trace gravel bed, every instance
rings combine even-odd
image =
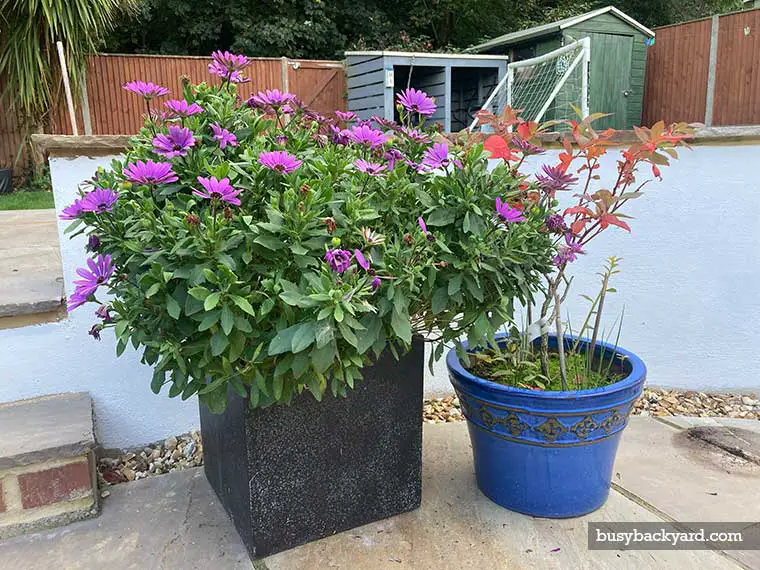
[[[113,485],[203,464],[202,445],[199,431],[169,438],[165,441],[134,450],[127,451],[116,457],[101,457],[97,463],[103,497],[108,496],[107,486]],[[634,407],[633,414],[647,416],[672,416],[681,415],[703,417],[725,417],[760,420],[760,402],[755,395],[723,394],[648,388]],[[423,422],[432,424],[464,421],[457,396],[448,396],[443,398],[425,399],[423,406]]]

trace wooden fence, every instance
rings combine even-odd
[[[145,110],[141,99],[121,89],[124,83],[137,79],[154,82],[169,88],[174,96],[181,94],[181,77],[187,77],[193,82],[219,82],[208,73],[208,63],[212,60],[206,57],[99,54],[89,59],[85,95],[80,98],[77,113],[78,132],[83,135],[89,130],[94,134],[135,134],[142,124]],[[346,88],[343,63],[335,61],[293,60],[285,58],[254,58],[245,73],[252,81],[239,85],[239,93],[244,99],[260,90],[276,88],[294,93],[311,108],[326,115],[346,108],[345,97]],[[21,134],[13,114],[0,106],[0,167],[12,164],[21,143]],[[52,114],[52,130],[58,134],[72,134],[68,118],[61,107]],[[85,121],[85,115],[89,115],[89,121]]]
[[[754,9],[656,29],[655,44],[648,48],[643,118],[643,123],[649,125],[663,118],[667,122],[683,121],[704,123],[709,126],[742,125],[760,125],[760,10]]]

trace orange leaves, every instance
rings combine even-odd
[[[500,158],[506,161],[515,160],[520,158],[513,154],[504,137],[497,135],[491,135],[484,143],[484,150],[485,150],[491,153],[491,158],[497,159]]]
[[[517,133],[522,139],[527,141],[531,139],[535,136],[538,129],[538,123],[534,122],[520,122],[517,127]]]
[[[630,227],[626,223],[619,219],[615,214],[605,213],[599,218],[599,222],[602,229],[606,229],[609,225],[613,225],[621,228],[629,232],[631,231]]]

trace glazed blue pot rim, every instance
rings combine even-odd
[[[460,362],[455,349],[449,349],[446,360],[447,366],[454,376],[480,387],[490,392],[517,395],[523,395],[548,399],[565,399],[569,397],[580,398],[588,398],[602,394],[611,394],[631,388],[641,382],[646,375],[646,367],[642,359],[632,352],[605,342],[597,341],[597,346],[613,352],[619,356],[623,356],[631,366],[631,371],[626,377],[612,384],[596,388],[581,390],[555,391],[544,391],[521,388],[499,384],[472,374]],[[590,344],[591,340],[585,337],[580,337],[581,344]],[[575,341],[577,337],[564,335],[565,343],[569,340]],[[497,341],[509,335],[503,333],[495,335]],[[462,341],[463,348],[467,350],[469,345],[466,341]],[[551,334],[550,338],[556,339],[556,335]]]

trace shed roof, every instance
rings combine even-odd
[[[503,35],[478,45],[468,48],[465,52],[481,52],[495,47],[519,43],[531,39],[553,34],[603,14],[608,13],[622,20],[650,37],[654,37],[655,33],[645,26],[613,6],[603,8],[572,17]]]
[[[373,50],[371,51],[344,51],[345,56],[365,56],[388,57],[395,57],[439,59],[464,59],[493,60],[506,60],[508,56],[494,55],[478,55],[458,53],[415,52],[394,51],[382,50]]]

